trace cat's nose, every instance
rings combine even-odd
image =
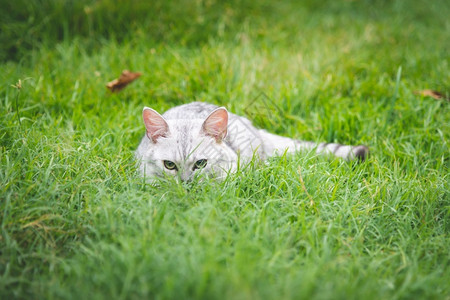
[[[192,179],[188,177],[189,178],[180,178],[181,180],[181,182],[188,183],[189,183],[193,180]]]
[[[192,181],[192,178],[191,174],[187,173],[188,172],[184,172],[180,174],[180,178],[182,182],[187,182],[187,183]]]

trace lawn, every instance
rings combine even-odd
[[[450,299],[450,103],[448,99],[450,87],[450,4],[445,0],[351,1],[220,1],[216,0],[144,1],[81,0],[77,1],[0,0],[0,264],[0,299],[191,299]],[[366,162],[357,164],[305,152],[271,159],[267,164],[254,161],[222,182],[211,180],[191,185],[163,182],[157,187],[145,183],[137,174],[133,154],[145,130],[140,116],[144,105],[162,112],[168,108],[193,101],[206,101],[227,107],[231,111],[248,117],[257,126],[282,135],[313,141],[369,145],[372,154]],[[142,72],[142,76],[119,93],[108,92],[106,83],[119,76],[123,69]],[[437,99],[416,92],[427,89],[440,91],[445,97]]]

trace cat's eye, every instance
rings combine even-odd
[[[205,159],[201,159],[197,161],[196,161],[194,165],[194,169],[193,167],[194,171],[195,169],[199,169],[204,168],[207,164],[207,160]]]
[[[165,160],[163,161],[165,168],[167,168],[169,170],[177,170],[177,167],[175,163],[171,161],[167,160]]]

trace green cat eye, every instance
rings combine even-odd
[[[177,170],[177,167],[175,163],[171,161],[167,160],[165,160],[163,161],[165,168],[167,168],[169,170]]]
[[[196,169],[200,169],[205,167],[207,165],[207,161],[206,159],[203,159],[196,161],[194,165],[194,170]]]

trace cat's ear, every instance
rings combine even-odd
[[[224,107],[220,107],[211,112],[204,122],[202,126],[202,132],[205,134],[215,138],[217,142],[221,142],[225,138],[227,134],[228,116],[228,112]]]
[[[164,119],[159,113],[152,109],[144,106],[143,113],[143,119],[146,129],[146,133],[148,138],[156,144],[158,138],[165,137],[170,133],[169,128],[167,123]]]

